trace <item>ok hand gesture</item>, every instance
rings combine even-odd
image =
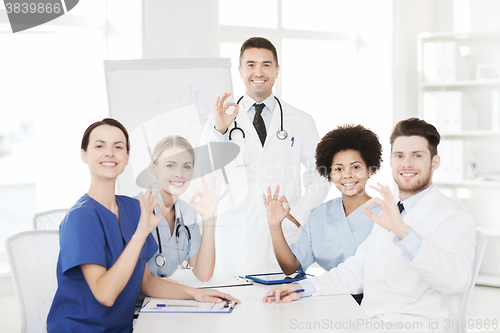
[[[153,194],[150,188],[145,192],[144,199],[140,193],[139,196],[139,200],[141,211],[140,219],[137,227],[136,232],[138,232],[142,235],[147,237],[158,225],[162,219],[166,217],[170,211],[170,209],[166,209],[163,204],[159,199],[154,198],[159,194],[161,189],[156,190]],[[161,212],[159,215],[154,215],[153,211],[156,206],[160,206]]]
[[[367,216],[373,220],[376,223],[385,229],[393,232],[398,238],[402,239],[409,233],[411,229],[403,220],[396,204],[393,196],[388,186],[384,186],[378,182],[378,187],[370,185],[371,189],[372,188],[381,194],[384,200],[377,198],[373,198],[367,201],[363,210]],[[369,208],[374,203],[378,205],[382,208],[382,212],[378,215],[374,214]]]
[[[216,177],[213,177],[212,182],[212,187],[213,188],[209,189],[206,183],[204,176],[201,176],[201,180],[204,191],[198,190],[189,201],[190,205],[202,216],[203,221],[214,217],[218,201],[222,200],[228,192],[227,189],[221,196],[216,196]],[[196,197],[200,197],[200,201],[195,203]]]
[[[225,100],[232,94],[230,93],[225,93],[221,96],[217,97],[214,107],[215,129],[222,134],[224,134],[234,120],[238,114],[239,110],[239,104],[232,102],[228,102],[224,104]],[[230,114],[226,114],[226,110],[231,106],[235,107],[234,111]]]
[[[270,228],[281,226],[281,222],[285,219],[290,211],[290,206],[286,198],[287,197],[282,196],[278,201],[279,191],[279,185],[276,185],[276,189],[274,195],[271,196],[271,188],[272,187],[268,186],[267,191],[267,197],[263,193],[263,199],[265,207],[266,207],[268,223]]]

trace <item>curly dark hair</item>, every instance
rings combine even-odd
[[[315,155],[316,159],[316,168],[321,176],[325,177],[328,181],[332,181],[330,176],[332,169],[332,164],[334,155],[341,151],[350,150],[358,151],[369,169],[374,173],[380,168],[382,160],[382,147],[376,134],[372,131],[360,125],[347,124],[339,126],[326,134],[321,140],[317,146]]]

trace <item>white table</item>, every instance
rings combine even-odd
[[[286,304],[279,303],[263,304],[262,299],[271,286],[255,283],[251,286],[221,288],[220,291],[227,293],[241,300],[231,314],[189,314],[183,313],[169,314],[147,313],[140,314],[134,329],[134,333],[167,332],[225,332],[229,329],[235,333],[246,332],[258,333],[265,332],[292,332],[303,331],[312,332],[316,331],[341,332],[362,332],[366,330],[369,319],[350,295],[327,296],[306,298]],[[185,272],[181,274],[177,273],[172,277],[181,283],[189,284],[194,280]],[[145,302],[151,299],[146,298]]]

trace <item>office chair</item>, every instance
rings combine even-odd
[[[29,333],[46,332],[46,319],[56,291],[57,287],[56,267],[60,248],[59,241],[59,233],[55,230],[36,230],[22,232],[9,237],[5,242],[16,294],[19,303],[21,316],[21,333]]]
[[[47,211],[44,212],[36,213],[33,218],[33,230],[59,230],[59,226],[62,221],[67,213],[68,209],[56,209]]]
[[[459,317],[459,323],[467,320],[467,312],[470,301],[471,294],[472,294],[479,271],[484,253],[486,246],[487,241],[486,237],[483,233],[476,229],[476,242],[477,242],[474,260],[473,265],[473,273],[469,288],[464,294],[462,298],[461,303]],[[465,324],[464,327],[460,327],[458,333],[467,333],[467,328]]]

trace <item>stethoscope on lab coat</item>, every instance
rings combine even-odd
[[[283,111],[282,106],[279,100],[275,95],[274,97],[278,103],[280,109],[281,121],[281,126],[279,131],[277,131],[276,135],[278,139],[282,140],[286,139],[288,135],[287,131],[283,129]],[[234,126],[229,133],[229,140],[232,140],[232,135],[233,131],[238,130],[236,131],[241,131],[244,140],[245,138],[245,133],[243,129],[239,127],[238,126],[236,120],[234,122]],[[243,96],[242,95],[237,102],[238,106],[243,97]]]
[[[276,96],[274,96],[279,106],[280,110],[280,114],[281,118],[280,119],[280,130],[277,131],[276,135],[279,140],[285,140],[288,136],[288,134],[286,130],[284,130],[283,125],[283,111],[282,106],[279,100]],[[244,130],[240,127],[239,128],[235,119],[234,122],[234,127],[230,130],[229,135],[229,140],[232,140],[232,133],[235,131],[240,131],[242,134],[243,140],[243,144],[240,149],[241,149],[241,154],[245,159],[244,152],[245,142],[246,138]],[[247,163],[238,163],[238,160],[237,162],[238,166],[245,166],[249,164]],[[237,104],[239,105],[240,102],[243,98],[243,96],[238,99]]]
[[[188,240],[188,247],[186,255],[187,258],[189,256],[191,241],[191,235],[189,229],[184,223],[182,212],[179,207],[180,219],[180,224],[177,225],[175,229],[175,233],[177,245],[177,250],[179,261],[180,266],[185,269],[189,268],[189,262],[184,266],[180,255],[179,240],[179,236],[181,232],[181,228],[184,228],[187,234]],[[159,249],[159,254],[156,256],[155,261],[158,267],[162,267],[166,264],[166,259],[163,255],[162,246],[159,229],[160,228],[156,227],[156,232],[158,241]],[[156,215],[154,211],[152,212]],[[175,210],[175,204],[174,207]]]

